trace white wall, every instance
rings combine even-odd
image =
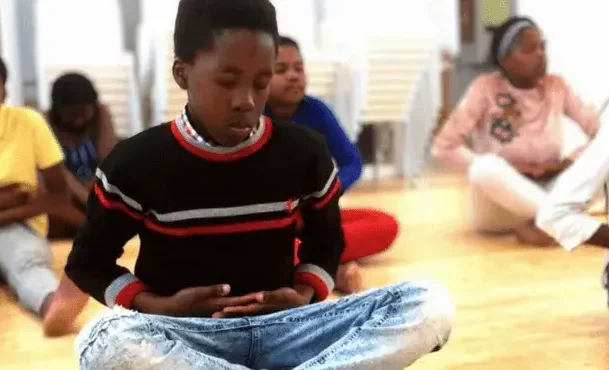
[[[433,21],[430,13],[426,7],[425,0],[408,1],[393,0],[356,1],[350,0],[326,0],[325,4],[326,10],[323,28],[323,43],[328,48],[347,52],[358,51],[368,37],[385,36],[398,36],[407,35],[415,37],[432,37],[433,31]]]
[[[29,99],[36,99],[36,76],[34,35],[35,31],[34,6],[37,0],[16,0],[16,9],[17,35],[10,35],[11,38],[18,43],[18,47],[21,71],[24,88],[24,98]],[[135,50],[135,30],[140,18],[140,0],[119,0],[122,14],[122,18],[121,22],[124,28],[124,44],[128,50]],[[14,1],[12,0],[0,0],[0,4],[5,1]],[[104,29],[99,29],[98,32],[103,33]],[[78,33],[78,28],[73,31]],[[97,0],[100,1],[109,1],[107,0]],[[168,0],[158,0],[161,1],[170,1]]]
[[[547,40],[547,51],[550,71],[564,76],[576,89],[584,99],[599,106],[609,95],[609,48],[607,47],[606,36],[609,32],[609,0],[579,0],[577,2],[563,1],[531,0],[519,0],[517,5],[518,13],[522,15],[529,16],[536,21],[544,33]]]
[[[20,45],[14,36],[17,32],[18,28],[17,19],[16,15],[18,11],[17,4],[18,0],[0,0],[0,35],[1,53],[7,68],[8,74],[8,80],[6,84],[7,92],[7,96],[6,103],[10,104],[19,105],[23,104],[23,85],[21,56],[19,50]]]
[[[315,0],[271,0],[275,6],[276,10],[279,30],[280,34],[295,38],[299,43],[301,48],[305,54],[314,51],[317,46],[315,29],[317,24],[316,18],[317,16]]]
[[[475,42],[474,41],[476,54],[475,62],[480,63],[486,63],[489,59],[490,45],[492,41],[492,33],[486,30],[486,27],[484,23],[484,14],[485,8],[482,0],[476,0],[474,8],[475,13],[474,18],[476,20],[474,32]]]
[[[36,89],[35,84],[36,76],[34,46],[34,18],[33,7],[36,0],[18,0],[16,2],[18,15],[16,19],[18,26],[17,37],[13,36],[19,43],[19,52],[23,82],[24,99],[36,99]]]
[[[458,55],[461,50],[461,44],[459,8],[459,0],[428,0],[427,3],[428,8],[434,21],[435,33],[437,36],[437,40],[441,49],[449,52],[454,55]]]
[[[454,54],[458,54],[461,48],[459,31],[458,0],[383,0],[365,1],[343,0],[323,0],[325,18],[322,23],[322,45],[326,48],[343,52],[359,51],[363,40],[370,36],[386,36],[405,35],[414,37],[431,38],[435,39],[441,49],[449,51]]]
[[[460,50],[458,19],[458,0],[375,0],[371,1],[337,0],[272,0],[277,9],[280,32],[295,37],[301,44],[305,53],[323,43],[338,51],[357,49],[362,43],[362,36],[372,34],[392,34],[397,26],[400,33],[410,32],[418,35],[435,37],[442,48],[457,54]],[[156,24],[162,23],[164,27],[172,27],[178,0],[110,0],[118,1],[121,7],[124,43],[127,50],[135,51],[137,48],[135,31],[140,21],[146,19]],[[35,98],[36,94],[34,83],[36,78],[34,38],[35,25],[33,11],[36,0],[16,0],[18,30],[17,41],[23,78],[26,87],[25,94],[26,98]],[[103,33],[104,29],[96,30]]]

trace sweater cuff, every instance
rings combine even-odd
[[[128,273],[121,276],[114,280],[107,288],[104,295],[106,305],[110,308],[112,308],[117,305],[129,309],[131,308],[133,300],[138,294],[150,290],[148,286],[147,286],[133,275]]]
[[[315,296],[314,300],[318,302],[325,300],[334,289],[334,279],[322,268],[313,264],[302,264],[298,266],[295,277],[295,284],[299,285],[300,284],[309,286],[313,288],[315,292]]]

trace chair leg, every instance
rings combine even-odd
[[[379,182],[380,176],[379,149],[379,142],[378,125],[374,124],[376,125],[372,125],[371,131],[373,147],[372,153],[373,155],[373,183],[375,188],[377,187]]]
[[[393,134],[394,138],[393,143],[393,160],[394,166],[396,173],[396,178],[400,179],[404,178],[404,172],[403,168],[404,160],[404,148],[403,146],[405,141],[404,138],[405,131],[404,128],[404,124],[401,122],[396,122],[392,125],[394,130]]]

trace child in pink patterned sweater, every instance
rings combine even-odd
[[[566,153],[563,145],[564,115],[577,122],[588,136],[594,136],[599,126],[599,120],[593,108],[585,106],[561,77],[546,74],[546,62],[545,45],[538,28],[529,18],[512,18],[498,28],[494,36],[491,49],[494,63],[500,68],[500,73],[480,75],[474,82],[437,137],[432,150],[435,157],[456,168],[467,171],[472,191],[472,213],[474,226],[478,231],[495,232],[514,231],[522,242],[536,244],[545,244],[552,241],[548,236],[535,227],[534,219],[556,177],[569,166],[586,144],[582,143],[570,153]],[[471,134],[472,149],[465,144]]]

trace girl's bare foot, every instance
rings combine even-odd
[[[88,301],[89,296],[79,290],[71,280],[64,275],[61,280],[59,287],[55,293],[49,295],[45,301],[41,312],[43,316],[43,331],[46,336],[60,336],[68,333],[73,329],[72,324],[83,309]]]
[[[361,291],[363,288],[361,273],[361,269],[358,263],[354,261],[339,265],[337,273],[336,282],[335,288],[340,291],[347,294],[354,293]]]
[[[528,223],[518,228],[514,231],[520,243],[533,245],[540,246],[548,246],[554,244],[554,239],[547,234],[543,231],[538,228],[532,223]]]

